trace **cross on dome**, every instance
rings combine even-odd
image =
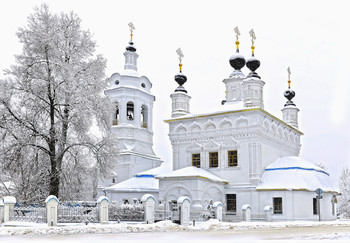
[[[128,25],[130,29],[130,34],[131,32],[130,36],[131,34],[131,40],[132,42],[133,32],[135,29],[135,27],[131,21]]]

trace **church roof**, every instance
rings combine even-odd
[[[192,166],[188,167],[187,167],[177,170],[171,172],[166,174],[161,174],[155,177],[159,179],[168,178],[185,178],[196,177],[205,179],[217,182],[225,183],[229,183],[228,182],[221,178],[215,175],[214,175],[206,170]]]
[[[159,189],[159,180],[157,179],[152,175],[138,175],[136,176],[109,187],[104,190],[107,191],[124,191],[143,192],[158,191]]]
[[[138,173],[133,177],[129,179],[109,187],[104,190],[109,191],[131,191],[135,192],[152,191],[158,191],[159,189],[159,180],[155,178],[155,176],[161,173],[166,173],[170,171],[170,168],[164,164],[161,165],[161,166],[153,168],[149,170]]]
[[[257,190],[299,190],[314,191],[319,188],[326,192],[336,192],[337,190],[333,184],[329,175],[325,170],[299,157],[295,156],[286,156],[278,159],[267,167],[266,168],[264,173],[258,186],[257,185]]]

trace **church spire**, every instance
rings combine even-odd
[[[126,52],[124,52],[125,60],[125,64],[124,69],[130,69],[136,71],[137,71],[137,62],[138,54],[136,53],[136,49],[132,40],[133,38],[133,33],[135,29],[135,28],[132,22],[131,22],[128,24],[130,29],[130,40],[129,44],[126,48]]]

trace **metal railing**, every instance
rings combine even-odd
[[[46,205],[44,204],[26,204],[16,203],[14,207],[14,211],[12,216],[12,220],[15,221],[33,222],[38,223],[45,223],[46,221]]]
[[[58,223],[79,223],[98,222],[98,210],[97,203],[95,202],[70,201],[69,201],[65,202],[60,202],[57,209],[57,219]]]
[[[239,222],[243,221],[243,215],[235,213],[235,212],[226,211],[226,212],[224,211],[222,216],[223,216],[222,220],[224,221],[222,222]]]

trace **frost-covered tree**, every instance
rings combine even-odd
[[[340,214],[348,218],[350,218],[350,170],[348,167],[344,167],[346,168],[343,168],[342,173],[339,180],[339,187],[341,194],[341,195],[339,198],[339,210]]]
[[[102,56],[94,54],[96,45],[89,32],[81,28],[81,19],[74,13],[54,14],[50,12],[47,5],[36,8],[34,13],[28,17],[28,25],[18,30],[17,35],[23,46],[22,54],[16,56],[16,64],[4,71],[8,78],[0,81],[0,156],[2,173],[6,173],[16,185],[18,195],[24,200],[35,197],[43,198],[49,194],[68,198],[78,196],[82,189],[87,178],[91,181],[95,180],[96,174],[105,175],[110,169],[113,163],[115,152],[114,140],[109,133],[110,123],[111,105],[103,92],[107,85],[104,73],[106,62]],[[97,124],[99,131],[97,136],[91,129],[93,124]]]

